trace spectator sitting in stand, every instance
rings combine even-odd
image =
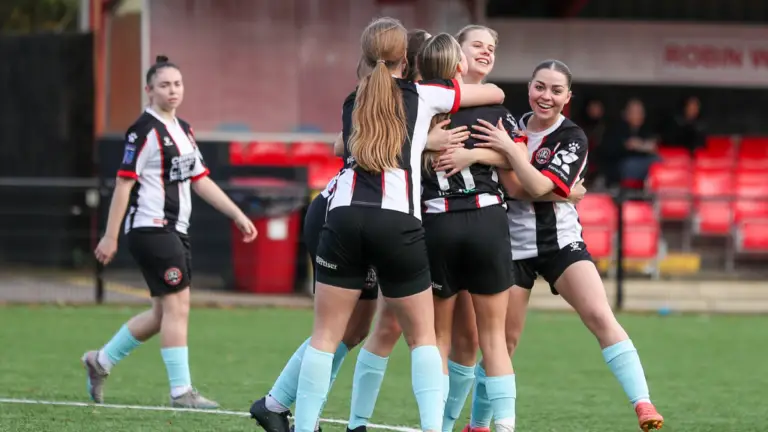
[[[705,129],[705,125],[701,119],[701,104],[699,98],[695,96],[690,96],[683,99],[680,111],[668,120],[664,130],[663,141],[665,147],[679,147],[687,149],[692,153],[697,149],[704,147],[706,138]]]
[[[623,112],[623,120],[609,130],[606,134],[603,147],[603,162],[602,167],[608,186],[615,186],[620,182],[622,186],[633,188],[641,188],[644,181],[653,162],[658,161],[656,139],[646,120],[644,105],[639,99],[632,98],[628,101]]]

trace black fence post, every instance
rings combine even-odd
[[[616,279],[616,287],[615,310],[620,312],[623,308],[624,300],[624,231],[623,206],[625,197],[625,192],[623,187],[620,187],[617,197],[617,223],[616,246],[616,269],[615,273]]]

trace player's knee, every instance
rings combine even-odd
[[[586,327],[599,339],[604,339],[609,337],[613,333],[617,331],[623,331],[622,329],[609,307],[604,308],[598,307],[590,307],[578,312]]]
[[[164,319],[180,320],[187,319],[189,315],[190,303],[189,289],[186,288],[181,291],[163,296],[161,302],[162,306],[161,310],[162,310],[161,318]]]
[[[512,357],[518,345],[521,336],[522,330],[520,329],[516,329],[512,331],[508,329],[506,333],[506,339],[507,349],[510,357]]]
[[[377,331],[377,338],[381,344],[393,346],[396,344],[402,334],[402,329],[398,323],[397,319],[388,319],[384,322],[380,322]]]

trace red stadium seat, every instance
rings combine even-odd
[[[739,222],[760,219],[768,219],[768,178],[764,175],[759,175],[751,176],[743,174],[737,177],[736,185],[735,189],[736,199],[734,203],[734,222]]]
[[[726,236],[730,234],[732,219],[732,208],[730,204],[733,192],[733,173],[728,170],[700,170],[695,173],[694,178],[693,192],[695,197],[695,216],[693,226],[694,232],[700,235],[717,236]]]
[[[310,164],[308,170],[308,178],[310,189],[315,190],[324,190],[331,178],[338,174],[343,166],[343,162],[341,158],[332,158],[321,164]]]
[[[613,245],[613,229],[602,226],[593,225],[583,226],[582,237],[590,253],[594,259],[603,259],[612,257]]]
[[[632,228],[642,226],[656,225],[658,223],[655,216],[652,204],[644,201],[628,201],[624,203],[623,212],[623,217],[625,228]]]
[[[659,246],[659,240],[660,228],[651,203],[642,201],[628,201],[624,203],[623,211],[624,227],[624,255],[626,258],[643,259],[652,259],[657,257]]]
[[[634,259],[656,259],[659,254],[660,227],[657,223],[638,226],[629,226],[625,227],[624,240],[623,245],[625,258]]]
[[[740,171],[751,171],[760,173],[768,171],[768,158],[748,157],[740,157],[737,161],[737,165],[736,169]]]
[[[252,165],[264,165],[281,166],[290,165],[290,162],[287,143],[282,142],[250,142],[244,153],[244,158],[245,164]]]
[[[768,137],[743,137],[739,149],[739,158],[747,158],[764,159],[768,158]]]
[[[705,148],[707,152],[714,155],[727,156],[733,156],[736,152],[736,146],[733,140],[730,136],[708,136],[706,140]]]
[[[246,146],[244,143],[238,142],[231,142],[229,145],[229,161],[231,165],[242,165],[244,162],[244,150]]]
[[[698,151],[694,158],[694,169],[698,170],[707,169],[730,169],[734,167],[736,163],[736,158],[732,155],[711,151],[707,149],[707,150]]]
[[[659,203],[660,217],[664,220],[683,220],[689,217],[691,210],[691,187],[692,179],[690,167],[684,167],[668,166],[665,164],[654,164],[651,169],[647,181],[648,189],[656,195],[657,202]]]
[[[660,147],[657,154],[662,158],[661,164],[665,166],[676,167],[689,167],[693,161],[689,150],[683,148],[669,147],[668,148]]]
[[[610,195],[597,193],[595,194],[588,194],[576,205],[579,216],[579,220],[582,226],[602,226],[613,230],[615,226],[617,216],[615,203]]]
[[[740,224],[736,231],[735,242],[736,251],[740,253],[768,253],[768,219],[745,222]]]
[[[295,164],[304,165],[316,164],[315,163],[323,164],[328,162],[335,157],[333,153],[333,146],[330,144],[322,142],[298,142],[291,145],[290,150],[291,161]]]

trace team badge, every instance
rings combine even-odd
[[[534,158],[536,163],[541,164],[546,164],[550,159],[552,155],[551,149],[547,148],[540,148],[542,149],[538,149],[536,153]]]
[[[172,286],[176,286],[181,282],[183,277],[182,273],[180,269],[176,267],[171,267],[166,270],[164,274],[164,279],[167,284]]]

